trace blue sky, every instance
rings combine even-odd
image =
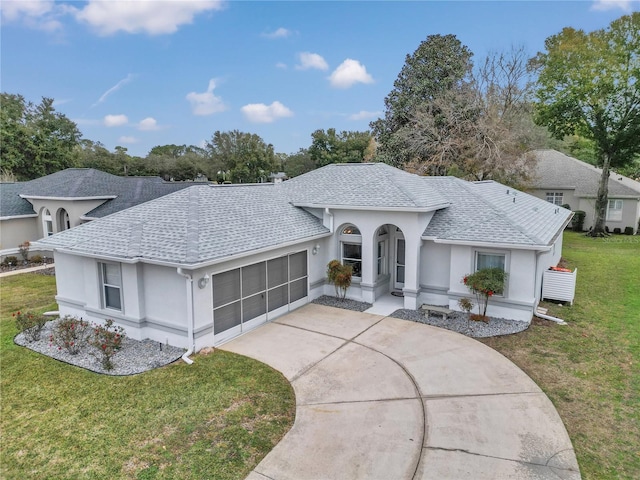
[[[201,145],[216,131],[238,130],[258,134],[278,152],[292,153],[311,144],[311,134],[315,129],[367,130],[370,121],[382,115],[385,99],[406,59],[429,34],[455,34],[473,53],[477,61],[489,52],[523,45],[531,55],[543,49],[545,39],[567,26],[589,31],[604,27],[621,15],[640,9],[639,0],[561,1],[288,2],[152,1],[147,0],[70,2],[3,0],[0,6],[2,12],[0,88],[4,92],[20,94],[36,103],[44,96],[56,99],[55,108],[77,123],[85,138],[101,142],[112,151],[117,144],[128,148],[130,154],[145,156],[153,146],[175,143]]]

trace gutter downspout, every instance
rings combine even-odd
[[[193,289],[193,278],[191,274],[185,273],[182,267],[177,267],[177,274],[185,277],[186,281],[187,304],[188,338],[188,349],[181,357],[184,362],[190,365],[194,362],[188,357],[195,351],[194,326],[194,312]]]

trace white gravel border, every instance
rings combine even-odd
[[[13,339],[16,344],[22,346],[60,361],[92,371],[97,373],[116,376],[131,375],[140,373],[169,364],[179,359],[186,350],[149,340],[139,341],[125,337],[122,343],[122,347],[113,358],[114,369],[110,370],[105,370],[96,356],[94,347],[87,345],[77,355],[71,355],[64,349],[60,350],[49,341],[53,326],[58,320],[48,321],[43,329],[39,341],[29,342],[21,332]]]

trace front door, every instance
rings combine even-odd
[[[404,287],[405,277],[405,241],[403,237],[396,237],[395,242],[395,252],[394,259],[395,257],[394,278],[394,289],[401,289]]]

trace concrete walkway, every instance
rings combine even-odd
[[[296,394],[296,418],[293,427],[249,476],[248,480],[361,479],[401,480],[418,479],[579,479],[580,475],[572,445],[562,422],[551,402],[533,381],[509,360],[483,344],[459,334],[430,326],[368,313],[360,313],[310,304],[225,344],[222,348],[257,359],[280,371],[291,382]]]
[[[26,273],[30,273],[42,270],[53,268],[56,266],[53,263],[40,266],[26,268],[9,271],[0,273],[0,277],[6,277]]]

